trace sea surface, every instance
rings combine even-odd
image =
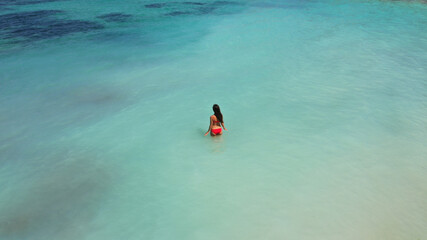
[[[197,0],[191,1],[94,0],[0,0],[0,240],[275,240],[421,240],[427,238],[427,5],[426,1],[332,0]],[[221,137],[205,136],[213,104],[220,104],[227,130]]]

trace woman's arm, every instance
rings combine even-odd
[[[221,124],[223,128],[223,129],[228,131],[225,126],[223,122]]]
[[[210,124],[208,130],[204,135],[206,136],[211,130],[212,129],[213,121],[212,117],[210,117]]]

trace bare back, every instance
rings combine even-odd
[[[216,116],[214,115],[212,115],[211,118],[212,124],[212,128],[220,128],[221,126],[221,122],[219,121],[218,120]]]

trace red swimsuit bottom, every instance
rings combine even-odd
[[[222,128],[218,128],[216,129],[211,129],[211,132],[214,134],[218,134],[222,132]]]

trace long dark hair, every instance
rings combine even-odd
[[[215,104],[214,103],[213,108],[214,114],[219,122],[223,123],[223,116],[220,110],[220,109],[219,105]]]

